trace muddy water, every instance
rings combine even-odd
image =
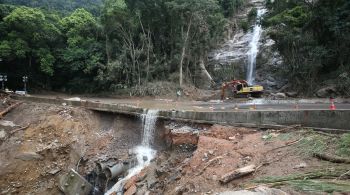
[[[137,165],[129,170],[127,176],[122,179],[115,184],[112,188],[105,193],[107,195],[114,193],[112,192],[117,192],[117,194],[123,194],[123,186],[125,182],[128,179],[139,173],[143,168],[149,165],[152,159],[154,159],[154,158],[156,154],[156,150],[152,149],[151,147],[154,140],[154,133],[156,128],[157,116],[159,111],[157,110],[148,110],[147,113],[142,115],[143,131],[142,141],[140,145],[133,149],[133,153],[136,155],[137,161]]]

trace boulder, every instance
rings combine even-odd
[[[0,141],[1,141],[5,140],[6,136],[6,131],[4,129],[0,129]]]
[[[20,159],[24,161],[39,160],[43,159],[43,156],[40,155],[35,152],[23,152],[19,154],[14,158],[19,159]]]
[[[287,92],[285,93],[287,97],[293,97],[294,98],[298,96],[298,93],[296,92]]]
[[[325,87],[324,87],[320,89],[316,92],[316,96],[320,98],[326,98],[335,96],[337,93],[336,87],[334,86],[327,86]]]
[[[287,97],[285,93],[277,93],[273,94],[273,92],[271,95],[276,98],[281,99],[283,99]]]

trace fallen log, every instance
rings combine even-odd
[[[226,174],[222,176],[220,180],[219,181],[223,184],[227,183],[235,179],[237,179],[241,177],[245,176],[254,172],[255,172],[256,166],[254,164],[241,168],[237,169]]]
[[[326,154],[318,153],[314,153],[313,156],[321,160],[323,160],[335,163],[339,163],[350,164],[350,159],[346,158],[339,157],[335,156],[333,156]]]
[[[276,130],[277,133],[285,133],[289,131],[293,130],[297,128],[301,128],[301,125],[294,125],[292,126],[286,127],[279,130]]]
[[[20,105],[22,102],[18,102],[16,103],[11,105],[5,109],[1,112],[0,113],[0,118],[1,118],[9,112]]]

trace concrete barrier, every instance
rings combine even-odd
[[[350,110],[289,110],[291,111],[283,110],[284,111],[272,110],[265,111],[257,110],[239,110],[241,111],[219,112],[206,112],[184,111],[159,111],[159,117],[164,119],[188,121],[203,123],[209,123],[214,124],[216,123],[232,125],[239,124],[270,125],[301,125],[307,127],[322,128],[326,128],[346,130],[350,130]],[[70,106],[75,106],[97,111],[111,112],[115,113],[131,115],[138,115],[144,113],[144,109],[130,105],[122,104],[107,104],[98,102],[82,101],[72,101],[61,99],[55,99],[36,97],[13,96],[13,98],[19,100],[62,105],[64,103]]]

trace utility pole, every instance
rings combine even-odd
[[[28,77],[27,76],[23,76],[22,79],[23,79],[24,87],[25,94],[27,94],[27,87]]]
[[[5,90],[5,82],[7,82],[7,75],[0,75],[0,81],[2,84],[2,90]]]

